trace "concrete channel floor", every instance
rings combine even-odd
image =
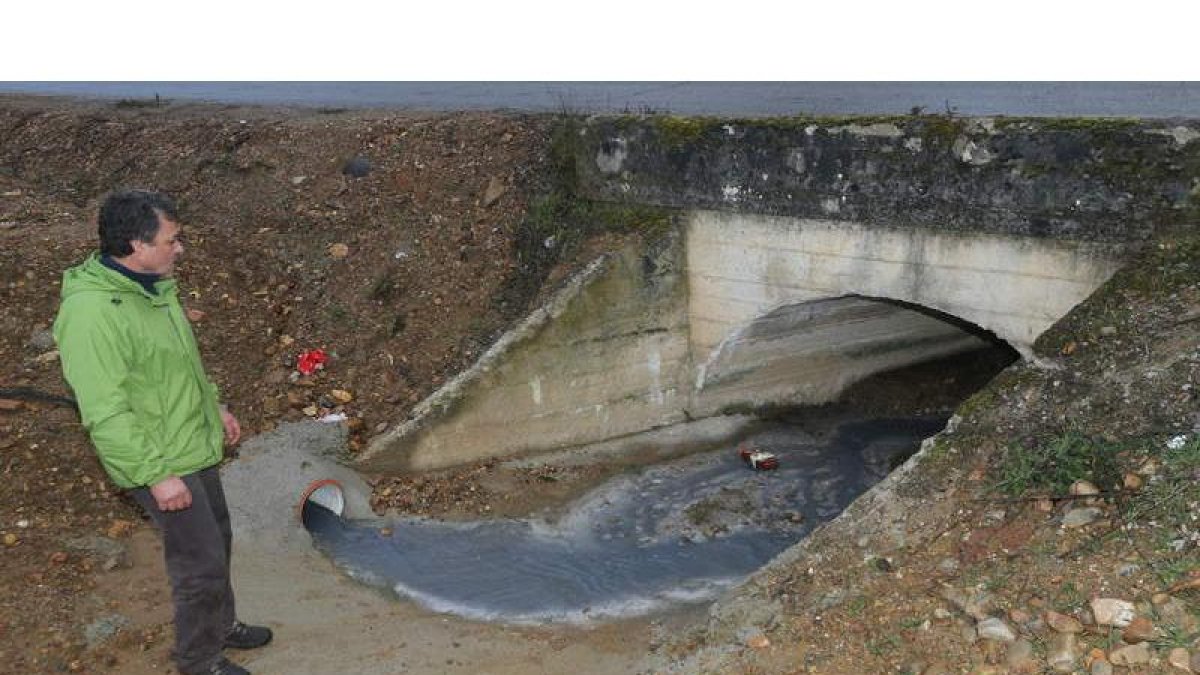
[[[646,669],[642,662],[650,649],[651,620],[641,619],[585,629],[567,626],[517,627],[473,622],[452,616],[431,614],[408,602],[388,597],[339,573],[329,561],[314,551],[283,555],[242,543],[236,554],[235,584],[239,597],[239,614],[253,621],[263,620],[276,631],[276,642],[261,650],[231,655],[254,673],[286,673],[292,675],[426,673],[516,674],[541,673],[593,673],[599,675],[637,673]]]
[[[345,440],[341,425],[286,424],[272,432],[246,440],[238,458],[224,467],[223,474],[234,527],[234,581],[241,618],[273,627],[277,639],[264,649],[230,655],[255,673],[296,675],[424,673],[521,674],[533,673],[612,674],[645,672],[653,635],[704,610],[694,607],[668,617],[650,617],[583,627],[564,625],[518,626],[477,622],[432,612],[351,579],[311,546],[311,539],[299,521],[296,507],[306,487],[316,480],[335,477],[345,489],[347,514],[360,518],[372,516],[365,502],[370,490],[355,473],[330,459]]]

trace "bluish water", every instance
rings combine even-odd
[[[152,98],[157,95],[176,101],[197,100],[225,103],[361,108],[372,107],[438,111],[474,110],[563,111],[594,113],[656,111],[692,115],[750,116],[809,114],[907,114],[916,106],[932,113],[952,110],[961,115],[1185,117],[1200,117],[1200,83],[1194,82],[0,82],[0,92],[107,98]]]
[[[739,581],[846,507],[853,499],[887,474],[894,455],[908,452],[943,425],[943,419],[882,419],[845,425],[824,441],[782,426],[760,432],[749,441],[780,456],[781,466],[777,471],[755,472],[743,464],[732,447],[652,467],[601,485],[574,504],[558,519],[491,520],[463,523],[407,518],[385,524],[346,522],[319,506],[309,506],[305,519],[317,547],[347,573],[368,584],[388,588],[431,609],[477,619],[522,623],[556,621],[577,623],[651,613],[676,603],[705,601]]]

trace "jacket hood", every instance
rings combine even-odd
[[[62,283],[61,297],[65,299],[75,294],[87,292],[118,293],[131,293],[156,299],[144,290],[137,282],[101,263],[99,252],[94,252],[83,262],[64,271]],[[163,279],[156,283],[160,296],[164,296],[175,288],[175,279]]]

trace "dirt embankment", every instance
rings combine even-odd
[[[183,106],[115,105],[6,98],[0,108],[0,387],[67,395],[48,331],[57,307],[60,274],[95,248],[95,212],[106,192],[123,186],[159,189],[172,194],[180,204],[186,250],[178,271],[182,294],[209,370],[248,434],[270,429],[280,421],[342,411],[350,417],[352,451],[467,364],[531,304],[543,281],[560,277],[574,253],[521,236],[530,203],[543,193],[551,118],[494,114],[431,115]],[[112,599],[94,590],[103,566],[120,563],[104,554],[106,539],[119,545],[142,524],[137,510],[114,497],[71,411],[50,401],[9,401],[0,412],[0,537],[0,672],[49,672],[61,669],[121,668],[120,647],[88,648],[84,630]],[[296,381],[291,376],[297,353],[316,347],[330,355],[326,370]],[[144,627],[148,643],[164,650],[163,626]],[[448,482],[429,498],[453,506],[456,497]]]
[[[958,409],[958,419],[909,465],[741,589],[715,606],[708,624],[676,640],[662,651],[664,667],[681,672],[951,673],[1200,672],[1200,415],[1200,240],[1192,230],[1164,234],[1036,343],[1043,365],[1016,362]],[[1114,606],[1128,609],[1122,617],[1110,613]]]

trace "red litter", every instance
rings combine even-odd
[[[744,443],[738,446],[739,457],[753,469],[761,471],[772,470],[779,468],[779,462],[778,458],[775,454],[768,452],[755,450]]]
[[[323,350],[318,348],[302,352],[298,355],[297,360],[296,369],[303,375],[307,376],[323,368],[328,358],[326,354]]]

